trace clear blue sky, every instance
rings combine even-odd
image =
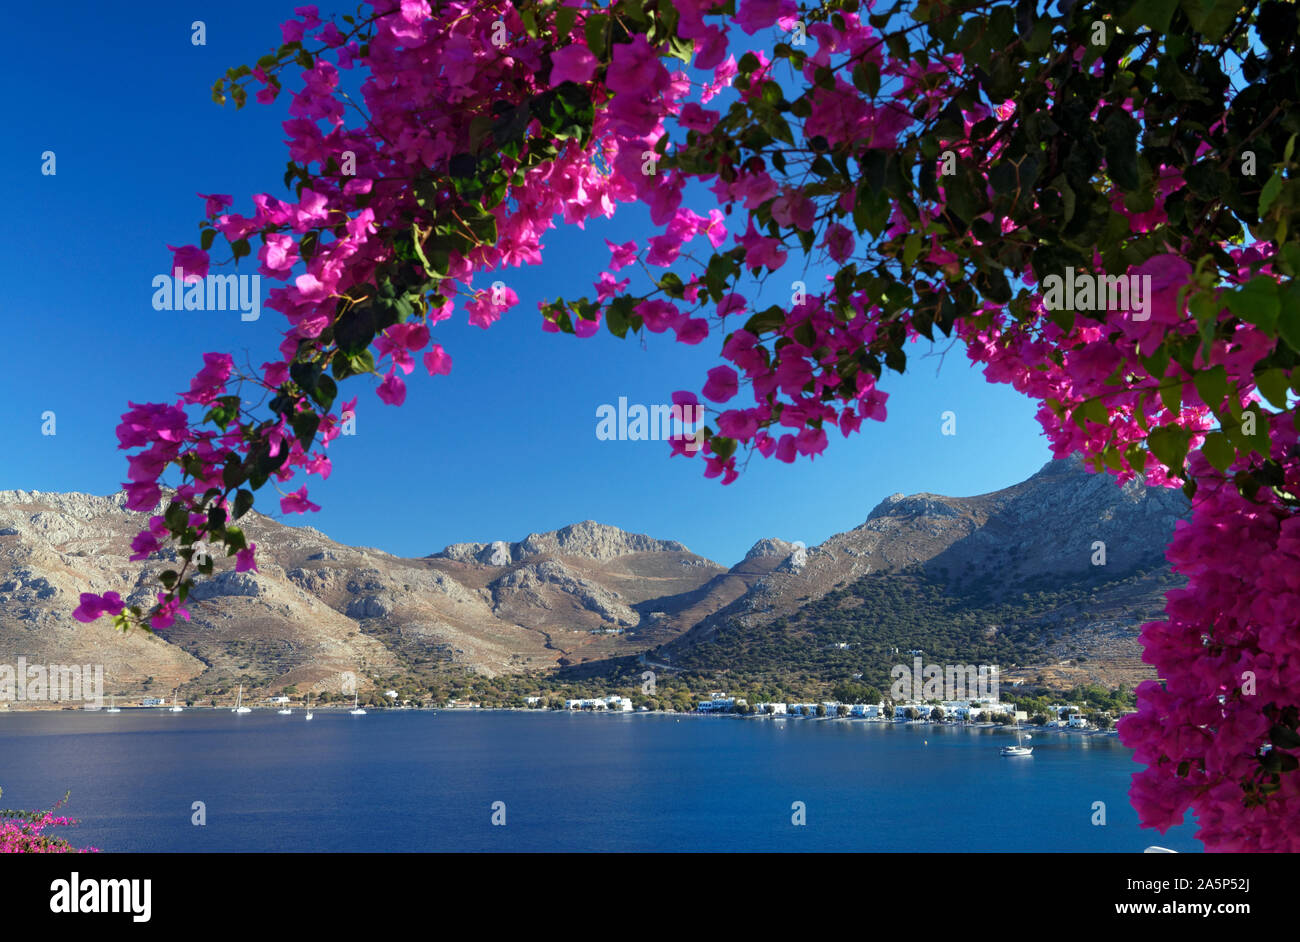
[[[885,374],[890,419],[846,440],[834,431],[825,455],[789,465],[756,456],[738,481],[727,487],[702,477],[703,462],[670,457],[664,442],[597,441],[596,410],[604,402],[665,403],[675,389],[701,389],[707,368],[718,364],[721,334],[692,349],[660,334],[623,342],[604,333],[587,340],[542,332],[537,300],[586,294],[609,258],[602,238],[619,242],[644,235],[646,215],[634,206],[583,231],[557,229],[546,239],[545,265],[500,275],[520,296],[522,304],[488,331],[466,325],[463,310],[434,334],[455,358],[451,376],[430,378],[418,364],[402,409],[380,403],[370,377],[345,383],[343,399],[359,394],[358,433],[331,446],[334,472],[328,482],[303,477],[322,512],[285,521],[312,524],[340,541],[421,556],[458,541],[513,540],[587,518],[684,543],[693,550],[730,566],[759,538],[774,536],[813,544],[862,522],[874,504],[890,493],[927,491],[964,497],[1020,482],[1051,457],[1028,401],[1006,386],[992,386],[953,348],[941,366],[916,347],[908,377]],[[167,3],[20,5],[8,15],[11,42],[0,68],[11,94],[0,160],[4,367],[0,372],[0,488],[107,493],[117,490],[127,471],[113,431],[128,401],[174,401],[209,351],[225,351],[256,364],[275,356],[283,319],[268,309],[257,323],[242,323],[237,312],[154,312],[150,280],[170,269],[168,245],[194,244],[203,207],[195,192],[233,194],[235,212],[249,212],[251,193],[283,196],[285,95],[274,106],[218,107],[209,100],[212,83],[229,66],[252,62],[279,42],[278,22],[291,14],[293,2],[237,2],[179,7]],[[957,436],[942,436],[940,415],[947,409],[957,413]],[[41,436],[41,414],[50,409],[57,415],[57,435]],[[190,23],[205,20],[207,46],[191,45]],[[41,153],[57,154],[57,176],[41,176]],[[279,513],[270,486],[258,494],[260,511]]]

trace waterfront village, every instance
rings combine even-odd
[[[1029,714],[1013,705],[994,700],[904,701],[888,704],[882,701],[874,704],[825,701],[818,703],[756,703],[750,706],[744,698],[728,696],[725,692],[713,692],[708,700],[699,700],[695,712],[699,714],[726,714],[762,717],[789,716],[833,718],[856,718],[879,721],[912,721],[1009,724],[1031,721]],[[1040,714],[1033,719],[1050,728],[1091,729],[1097,725],[1087,719],[1076,704],[1053,704],[1046,709],[1050,715]],[[567,699],[564,705],[566,710],[633,712],[633,703],[627,696],[611,695],[599,698]],[[526,704],[534,709],[542,704],[542,697],[525,697]]]
[[[1092,731],[1113,731],[1116,719],[1132,709],[1113,712],[1072,703],[1040,704],[1030,712],[997,699],[915,700],[883,701],[875,703],[813,702],[748,702],[746,698],[713,690],[708,699],[694,701],[694,707],[687,712],[699,716],[727,716],[752,719],[791,718],[848,719],[884,722],[1009,726],[1022,723],[1063,730]],[[433,708],[454,710],[509,709],[639,714],[657,712],[644,704],[638,706],[627,696],[616,694],[604,696],[563,699],[539,695],[520,697],[515,706],[487,706],[475,700],[449,698]],[[418,710],[427,705],[403,699],[396,690],[388,690],[380,697],[371,698],[366,705]],[[176,698],[148,697],[132,702],[124,697],[121,706],[166,709],[170,702],[173,711],[179,710]],[[253,708],[281,708],[281,712],[289,712],[295,698],[279,695],[245,702]],[[182,698],[186,709],[218,709],[215,699],[207,707]],[[322,711],[354,705],[322,702],[313,705]],[[8,712],[11,703],[0,700],[0,712]],[[97,710],[101,706],[86,704],[82,709]],[[42,703],[46,707],[59,708],[60,703]]]

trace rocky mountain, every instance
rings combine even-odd
[[[917,649],[916,634],[928,630],[908,625],[890,606],[909,605],[961,634],[950,617],[966,621],[981,611],[1009,622],[995,627],[1019,656],[1037,655],[1034,666],[1011,674],[1067,685],[1093,681],[1129,683],[1152,674],[1141,661],[1135,628],[1162,612],[1164,592],[1179,582],[1169,573],[1163,552],[1177,520],[1189,514],[1188,502],[1179,490],[1146,487],[1138,480],[1119,487],[1108,475],[1087,473],[1078,458],[1050,462],[1022,484],[984,495],[960,499],[931,494],[891,495],[876,506],[861,525],[808,549],[767,539],[755,545],[748,558],[689,597],[676,624],[682,635],[650,655],[660,661],[709,671],[745,663],[744,651],[791,640],[798,649],[813,644],[858,645],[858,656],[846,654],[823,660],[866,673],[894,648]],[[890,590],[903,585],[929,600],[902,600]],[[731,632],[727,644],[718,644],[718,632]],[[882,628],[887,622],[896,626],[892,639]],[[834,625],[835,639],[819,636]],[[871,658],[872,641],[882,657]]]
[[[240,524],[258,548],[258,573],[238,573],[219,559],[217,574],[196,586],[188,606],[192,617],[157,635],[136,631],[124,637],[102,622],[83,625],[69,617],[80,592],[116,590],[133,604],[149,602],[148,564],[131,563],[129,544],[147,516],[124,510],[124,496],[0,491],[0,663],[13,663],[20,654],[31,664],[104,664],[109,691],[167,694],[178,685],[191,693],[246,680],[255,690],[285,687],[337,691],[346,671],[364,678],[444,669],[492,674],[542,668],[616,655],[671,639],[644,614],[658,597],[692,591],[723,569],[682,546],[587,521],[512,543],[458,544],[424,559],[400,558],[375,549],[341,545],[311,527],[288,527],[252,511]]]
[[[1188,512],[1182,493],[1087,474],[1077,461],[1058,461],[1013,488],[969,498],[893,494],[871,510],[862,524],[813,548],[772,538],[759,540],[742,561],[728,569],[692,553],[683,545],[587,521],[519,540],[455,544],[425,558],[400,558],[373,548],[343,546],[311,527],[289,527],[254,512],[240,522],[258,549],[259,573],[236,573],[226,564],[191,595],[191,618],[156,636],[138,631],[124,637],[103,623],[81,624],[69,617],[80,592],[114,590],[135,603],[148,603],[150,568],[170,567],[170,558],[131,564],[129,544],[146,517],[124,510],[124,497],[0,490],[0,663],[104,664],[108,693],[166,695],[177,686],[196,697],[246,682],[254,693],[295,685],[300,690],[338,690],[342,677],[420,676],[443,670],[495,675],[550,668],[601,671],[637,655],[700,670],[780,670],[782,657],[804,670],[853,673],[919,632],[936,644],[1035,661],[1034,672],[1060,672],[1109,670],[1112,678],[1140,674],[1134,628],[1162,608],[1162,592],[1173,584],[1162,553],[1175,521]]]

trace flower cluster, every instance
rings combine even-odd
[[[73,847],[67,840],[45,833],[48,828],[74,826],[77,821],[54,813],[67,801],[67,794],[48,811],[22,811],[0,808],[0,853],[95,853],[99,850],[93,847],[81,848]]]

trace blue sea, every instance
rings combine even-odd
[[[71,789],[65,812],[82,823],[59,834],[106,851],[888,851],[1068,851],[1139,852],[1153,843],[1180,851],[1199,851],[1192,819],[1164,835],[1141,829],[1126,796],[1131,775],[1140,768],[1116,738],[1035,732],[1032,758],[1001,758],[998,747],[1015,740],[1007,730],[806,719],[790,720],[491,711],[374,711],[362,717],[322,710],[308,723],[303,713],[125,710],[117,714],[78,712],[0,714],[0,805],[11,808],[46,808]],[[202,802],[205,824],[195,824],[195,802]]]

